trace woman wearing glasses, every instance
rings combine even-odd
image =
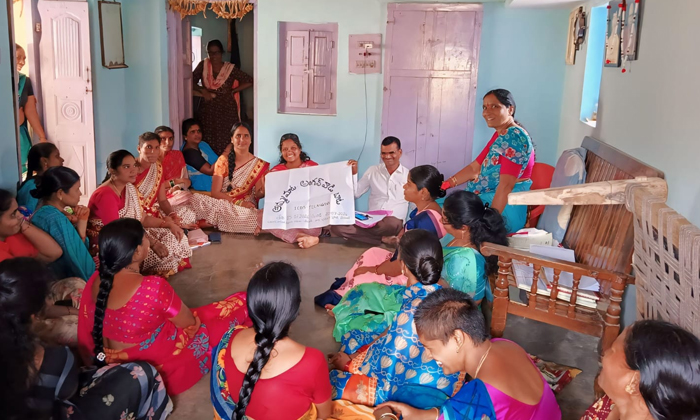
[[[203,140],[210,145],[217,155],[221,155],[230,143],[232,126],[241,121],[240,112],[240,92],[254,85],[252,77],[238,69],[231,63],[223,61],[224,48],[220,40],[212,40],[207,45],[208,58],[199,63],[193,72],[193,90],[201,95],[205,99],[197,112],[196,118],[201,122],[204,135]],[[202,86],[198,85],[201,80]]]

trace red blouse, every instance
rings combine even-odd
[[[26,237],[23,233],[17,233],[17,234],[7,237],[5,241],[0,241],[0,261],[5,261],[3,260],[19,257],[35,257],[39,254],[37,250]]]
[[[296,365],[281,374],[271,378],[258,380],[253,390],[249,404],[246,409],[246,416],[256,419],[296,420],[309,410],[311,403],[322,404],[331,398],[332,390],[329,378],[327,362],[321,351],[307,346],[303,357]],[[227,383],[232,399],[237,403],[239,393],[245,374],[239,371],[235,363],[225,363],[225,370]],[[231,354],[230,348],[233,344],[235,335],[242,330],[238,330],[232,334],[227,355]]]

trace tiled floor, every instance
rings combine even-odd
[[[368,246],[335,239],[325,239],[313,249],[303,250],[268,236],[223,235],[222,244],[209,246],[195,251],[192,259],[193,268],[173,277],[171,283],[186,304],[191,307],[201,306],[225,297],[235,292],[244,290],[256,264],[282,260],[294,264],[300,273],[302,284],[302,307],[299,317],[291,329],[291,337],[305,345],[316,347],[325,353],[336,351],[339,347],[332,337],[333,320],[323,310],[314,306],[312,297],[326,290],[334,278],[343,276],[356,259]],[[597,339],[533,321],[511,316],[508,321],[505,337],[518,343],[528,351],[544,359],[580,368],[584,371],[557,397],[565,420],[577,420],[593,400],[593,379],[597,371]],[[176,398],[172,420],[212,420],[212,411],[209,396],[209,376],[206,376],[191,389]]]

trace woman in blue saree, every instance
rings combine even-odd
[[[33,145],[29,151],[27,161],[27,175],[24,181],[18,190],[17,199],[18,205],[26,210],[27,217],[33,213],[38,206],[39,200],[31,195],[31,192],[36,189],[36,178],[40,177],[48,168],[59,166],[63,166],[64,159],[60,155],[58,148],[52,143],[46,142]]]
[[[381,405],[375,411],[376,418],[413,420],[426,419],[457,420],[561,420],[561,414],[558,404],[550,387],[528,355],[519,345],[507,340],[489,338],[488,329],[483,316],[475,302],[465,294],[453,289],[441,289],[430,295],[419,304],[414,317],[415,325],[420,341],[424,346],[429,357],[442,368],[445,373],[456,372],[466,372],[472,379],[467,383],[451,398],[431,407],[418,407],[413,403],[391,401]]]
[[[440,188],[444,178],[435,167],[428,165],[416,166],[409,171],[408,181],[404,186],[404,197],[408,202],[413,203],[416,207],[410,214],[409,218],[396,240],[409,231],[415,229],[422,229],[432,233],[438,239],[442,238],[446,233],[441,221],[441,209],[435,200],[445,196],[445,191]],[[332,309],[350,289],[360,284],[373,283],[381,283],[387,285],[406,285],[407,277],[401,273],[401,267],[396,258],[396,253],[383,248],[373,247],[363,253],[343,278],[338,278],[329,290],[315,298],[315,303],[327,309]]]
[[[446,398],[456,392],[455,385],[460,384],[458,374],[444,375],[441,368],[431,359],[419,341],[414,326],[413,318],[417,305],[430,294],[442,287],[437,284],[442,268],[442,251],[437,237],[428,231],[417,229],[406,232],[400,240],[398,261],[408,280],[403,296],[403,303],[399,312],[387,330],[364,332],[355,330],[343,335],[341,352],[331,356],[330,361],[335,368],[330,375],[333,388],[333,399],[340,399],[361,405],[372,406],[390,400],[400,388],[408,386],[420,386],[435,390]]]
[[[32,223],[52,236],[61,247],[63,251],[62,256],[48,267],[54,272],[57,278],[77,277],[85,281],[90,278],[96,269],[95,263],[89,252],[88,240],[86,234],[89,211],[86,207],[78,205],[81,196],[80,187],[80,179],[77,173],[68,167],[55,167],[47,170],[37,181],[37,188],[31,193],[37,198],[41,200],[41,205],[32,217]],[[71,214],[65,213],[66,209],[70,209]]]
[[[46,135],[43,129],[36,107],[36,100],[31,81],[26,75],[20,73],[26,62],[26,54],[24,50],[20,45],[16,44],[17,83],[19,118],[21,168],[23,173],[27,171],[27,157],[32,144],[31,138],[28,128],[28,123],[31,124],[33,130],[42,143],[47,141]]]
[[[483,116],[488,126],[496,130],[494,135],[475,161],[447,180],[442,188],[448,189],[467,182],[466,190],[480,195],[482,201],[501,213],[504,219],[509,233],[515,232],[524,227],[527,220],[527,206],[508,206],[508,195],[512,192],[528,191],[533,183],[530,179],[535,162],[535,154],[532,141],[528,133],[515,119],[516,104],[511,93],[503,88],[489,91],[483,98]]]

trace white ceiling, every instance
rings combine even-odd
[[[583,3],[583,1],[579,0],[506,0],[505,2],[507,7],[533,7],[531,8],[540,7],[571,7]]]

